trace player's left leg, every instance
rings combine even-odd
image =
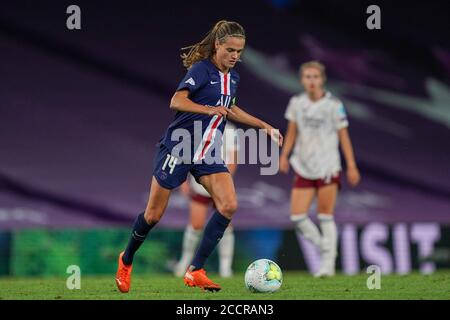
[[[337,253],[337,241],[338,243],[337,228],[334,219],[334,211],[338,190],[338,183],[333,183],[320,187],[318,190],[318,216],[322,233],[321,250],[321,264],[320,269],[316,276],[333,276],[335,273],[335,264]]]
[[[200,182],[210,194],[216,207],[216,210],[208,222],[204,230],[204,235],[192,264],[198,269],[202,268],[210,254],[218,243],[222,238],[224,233],[230,222],[233,215],[237,209],[237,199],[233,181],[231,175],[227,172],[223,172],[200,176]]]
[[[229,172],[223,167],[219,166],[217,170],[224,170],[221,172],[202,175],[201,169],[193,174],[195,176],[200,176],[199,181],[205,188],[211,196],[215,204],[217,210],[213,214],[205,227],[203,237],[191,265],[185,275],[185,283],[190,286],[197,286],[209,290],[220,290],[220,286],[207,278],[203,267],[206,261],[223,236],[224,233],[230,222],[233,215],[237,208],[237,199],[233,181]],[[206,166],[205,170],[210,170]]]

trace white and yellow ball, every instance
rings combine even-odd
[[[269,293],[274,292],[280,289],[282,282],[283,278],[281,268],[274,262],[268,259],[259,259],[250,264],[246,271],[245,276],[245,284],[248,289],[252,292],[257,293]]]

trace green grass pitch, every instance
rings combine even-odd
[[[436,272],[431,275],[423,275],[416,273],[402,276],[396,275],[389,275],[381,276],[381,289],[368,290],[366,283],[369,274],[363,274],[352,276],[338,275],[332,278],[322,279],[316,279],[304,272],[285,272],[282,286],[279,291],[271,294],[256,294],[248,292],[243,282],[243,274],[237,274],[233,277],[228,279],[221,279],[215,274],[211,273],[211,279],[218,282],[223,287],[220,292],[204,292],[197,288],[191,288],[185,287],[181,279],[165,274],[136,275],[133,279],[131,291],[127,294],[121,294],[115,287],[114,276],[81,276],[81,290],[69,290],[66,286],[66,278],[16,278],[12,277],[0,278],[0,299],[4,300],[15,299],[34,299],[53,300],[68,299],[87,300],[98,299],[102,300],[123,299],[181,299],[188,300],[231,299],[235,300],[244,299],[274,299],[281,300],[304,299],[404,299],[450,299],[450,270]]]

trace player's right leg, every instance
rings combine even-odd
[[[121,292],[128,292],[130,288],[131,280],[132,263],[134,255],[146,238],[149,232],[160,220],[167,206],[170,196],[171,190],[181,185],[186,179],[190,168],[190,164],[183,164],[181,160],[173,156],[169,150],[164,145],[160,145],[157,151],[154,162],[154,169],[149,198],[145,212],[140,214],[136,219],[133,228],[132,234],[125,251],[119,255],[119,264],[116,279],[116,284]]]
[[[200,239],[205,222],[208,211],[209,204],[210,198],[199,195],[196,197],[192,197],[190,204],[190,222],[186,228],[184,232],[182,248],[182,254],[180,259],[175,267],[174,271],[175,275],[181,277],[185,274],[186,270],[191,262]]]
[[[153,176],[148,203],[145,212],[138,215],[134,223],[132,233],[125,251],[119,255],[118,268],[116,276],[116,283],[119,290],[124,293],[129,291],[131,284],[132,261],[136,252],[145,240],[150,231],[160,220],[167,206],[171,191],[160,186],[156,179]]]
[[[321,236],[318,228],[311,220],[308,216],[309,209],[314,198],[316,191],[315,186],[307,180],[298,176],[291,192],[291,219],[295,226],[296,233],[300,235],[318,247],[320,246],[321,240]]]

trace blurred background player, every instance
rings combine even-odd
[[[211,196],[201,184],[197,183],[191,174],[189,180],[182,184],[181,191],[190,198],[190,222],[186,227],[183,238],[181,258],[176,265],[174,271],[175,275],[179,277],[183,276],[193,257],[203,230],[210,205],[213,204]],[[235,239],[234,235],[233,228],[230,224],[225,231],[223,236],[218,245],[219,265],[219,273],[221,277],[232,277],[232,265]],[[225,162],[231,175],[235,174],[237,167],[237,154],[239,147],[235,132],[236,127],[228,121],[224,130],[222,150],[222,155]]]
[[[287,173],[291,164],[295,173],[295,179],[291,194],[291,219],[294,223],[299,234],[320,248],[321,256],[320,270],[314,276],[333,276],[335,272],[335,262],[337,254],[337,230],[333,215],[337,196],[340,185],[341,163],[339,152],[340,143],[347,167],[347,179],[351,186],[356,186],[360,180],[360,174],[355,161],[352,145],[347,128],[348,122],[343,104],[340,100],[324,89],[326,78],[324,65],[316,61],[311,61],[300,65],[300,80],[305,92],[294,96],[290,100],[284,117],[288,120],[286,139],[280,158],[280,171]],[[321,232],[308,216],[309,208],[315,196],[317,196],[317,206]]]

